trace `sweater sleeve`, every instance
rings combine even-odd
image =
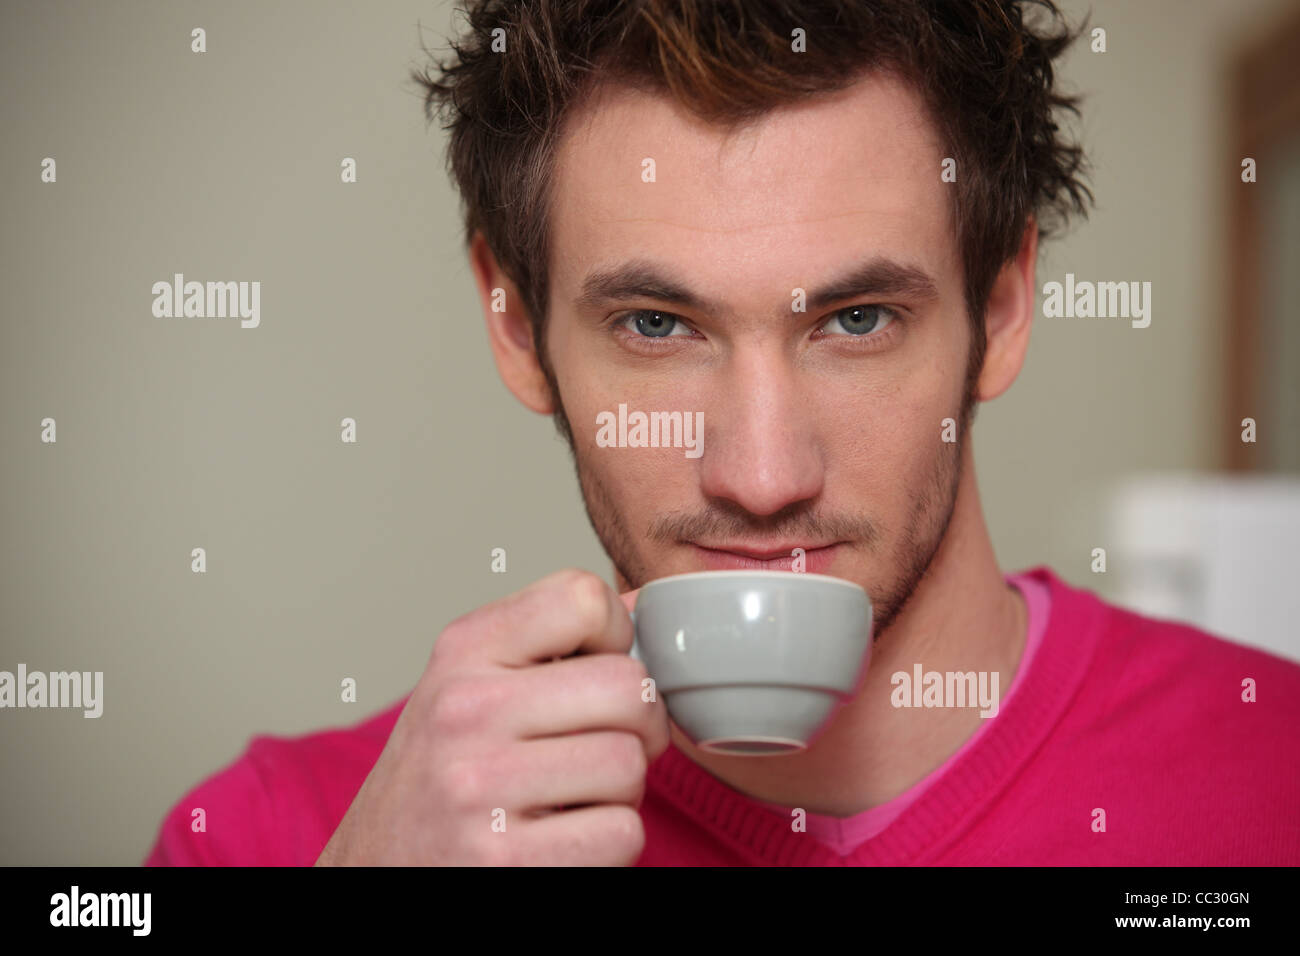
[[[169,810],[162,823],[154,845],[144,862],[144,866],[277,866],[275,836],[276,832],[273,798],[257,763],[255,743],[233,763],[191,789]]]

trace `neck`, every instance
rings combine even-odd
[[[754,798],[834,816],[848,816],[887,802],[906,791],[949,758],[983,723],[979,707],[895,707],[890,701],[895,688],[891,675],[901,671],[911,678],[918,663],[924,672],[983,672],[998,672],[999,697],[1009,688],[1025,648],[1028,613],[1018,591],[1003,580],[984,521],[975,480],[970,441],[963,448],[962,476],[947,534],[916,591],[874,648],[867,674],[856,697],[845,703],[807,751],[778,757],[739,757],[710,754],[695,748],[674,723],[670,728],[674,745],[719,780]]]

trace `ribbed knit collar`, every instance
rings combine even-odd
[[[1092,592],[1071,588],[1044,565],[1023,572],[1045,584],[1051,593],[1051,612],[1043,642],[1021,684],[977,742],[888,827],[844,857],[804,833],[793,832],[787,821],[704,770],[672,744],[648,769],[647,785],[754,864],[789,865],[904,865],[928,862],[961,836],[967,828],[1010,783],[1066,712],[1089,667],[1105,623],[1106,607]]]

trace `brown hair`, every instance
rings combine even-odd
[[[415,71],[429,122],[440,116],[449,133],[448,166],[461,191],[466,244],[481,230],[500,265],[521,291],[543,369],[554,389],[542,333],[549,304],[548,197],[555,151],[567,113],[595,81],[613,80],[672,97],[705,120],[733,128],[787,102],[845,88],[873,69],[893,70],[917,88],[958,171],[950,210],[964,268],[964,293],[973,335],[967,393],[983,364],[985,305],[998,271],[1017,254],[1030,215],[1036,216],[1040,238],[1048,238],[1094,198],[1081,178],[1088,167],[1081,148],[1062,139],[1052,113],[1058,107],[1078,114],[1078,98],[1054,91],[1053,61],[1082,31],[1034,29],[1025,22],[1028,7],[1064,20],[1052,0],[466,0],[470,34],[450,44],[456,59]],[[794,29],[803,29],[808,52],[791,51]]]

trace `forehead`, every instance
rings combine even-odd
[[[573,298],[585,274],[632,259],[650,260],[728,286],[725,298],[739,307],[758,303],[760,295],[789,297],[790,289],[877,254],[914,265],[940,278],[955,265],[955,249],[948,218],[951,184],[941,181],[942,150],[920,98],[908,84],[887,74],[871,74],[846,89],[773,110],[736,132],[705,124],[667,98],[619,86],[603,87],[577,107],[569,120],[557,150],[550,222],[553,294]],[[646,160],[653,160],[654,182],[643,181]]]

